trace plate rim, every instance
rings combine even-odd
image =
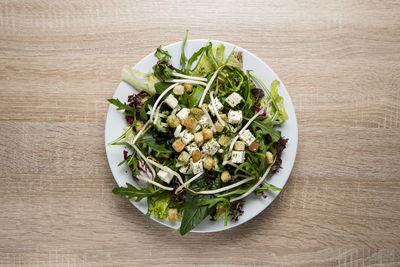
[[[208,230],[196,230],[196,228],[190,231],[192,233],[208,233],[224,231],[238,226],[253,219],[274,202],[275,200],[284,189],[291,175],[297,155],[298,143],[298,127],[296,111],[288,90],[280,78],[267,63],[250,51],[239,46],[225,41],[210,39],[188,39],[186,45],[187,45],[191,42],[203,42],[221,43],[226,46],[230,46],[237,50],[238,49],[248,54],[259,61],[276,79],[280,81],[281,84],[287,93],[286,99],[291,105],[293,112],[293,118],[289,118],[290,120],[294,120],[293,130],[295,134],[295,139],[293,143],[294,147],[294,156],[292,164],[289,166],[285,166],[285,168],[288,172],[282,187],[282,191],[277,191],[271,202],[266,204],[262,209],[254,213],[246,220],[240,220],[233,225],[229,225],[220,229],[216,227]],[[107,111],[105,125],[105,130],[104,134],[106,155],[109,167],[113,177],[118,186],[125,186],[125,184],[120,184],[117,179],[112,168],[110,158],[110,153],[108,152],[107,137],[107,127],[111,110],[113,107],[110,103]],[[152,52],[141,58],[133,67],[134,68],[141,64],[154,54],[156,50],[152,50]],[[161,220],[159,220],[151,216],[150,218],[154,221],[172,229],[178,228],[180,226],[175,227]],[[172,47],[177,45],[181,45],[183,41],[177,41],[161,47],[167,50]],[[146,216],[144,212],[138,207],[138,202],[130,200],[133,206]],[[114,98],[121,83],[128,83],[121,81],[114,90],[113,97]]]

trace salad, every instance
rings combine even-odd
[[[226,226],[229,219],[237,221],[242,214],[245,198],[251,194],[266,197],[265,191],[282,189],[268,183],[268,178],[281,169],[281,157],[288,141],[276,127],[288,119],[283,103],[283,98],[278,94],[279,81],[274,79],[269,88],[249,70],[244,70],[242,53],[234,49],[225,58],[225,45],[209,42],[189,57],[184,54],[188,32],[187,30],[181,47],[180,66],[171,65],[171,55],[160,46],[154,54],[158,61],[153,67],[153,72],[145,73],[125,65],[122,70],[122,79],[140,92],[129,96],[122,102],[118,99],[107,99],[119,110],[123,110],[127,125],[120,137],[107,145],[124,145],[123,159],[119,165],[126,164],[130,169],[138,187],[128,183],[124,186],[112,189],[115,194],[137,201],[146,200],[148,207],[147,216],[153,215],[157,218],[180,222],[179,232],[183,235],[189,232],[209,216],[211,220],[223,219]]]

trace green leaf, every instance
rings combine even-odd
[[[110,142],[106,145],[115,145],[121,140],[125,138],[126,138],[127,134],[131,133],[134,125],[133,123],[131,126],[126,129],[122,135],[115,140],[111,142]]]
[[[154,200],[153,206],[151,209],[154,214],[156,218],[161,219],[167,218],[168,216],[169,205],[171,201],[170,193],[165,191],[166,192],[161,193],[155,201]]]
[[[184,210],[180,230],[180,234],[183,235],[187,233],[193,229],[199,224],[212,212],[213,208],[210,208],[206,205],[199,205],[203,200],[211,197],[208,195],[197,195],[187,190],[186,195]],[[195,191],[207,190],[207,185],[205,181],[204,177],[202,177],[192,183],[189,187]]]
[[[186,73],[191,72],[195,71],[193,70],[195,69],[191,69],[193,63],[197,60],[199,56],[203,54],[207,47],[207,46],[201,48],[190,57],[187,64],[187,68]]]
[[[171,56],[168,52],[168,51],[162,49],[162,48],[161,44],[157,49],[154,55],[158,60],[159,61],[168,61],[171,57]]]
[[[279,116],[278,118],[281,122],[288,119],[288,116],[283,105],[283,97],[280,96],[278,92],[278,88],[277,88],[280,83],[278,80],[274,80],[271,84],[271,94],[276,104],[279,111]]]
[[[144,91],[151,95],[155,95],[154,83],[158,82],[158,80],[154,74],[150,73],[144,73],[140,71],[125,65],[122,69],[121,74],[121,79],[128,83],[135,88],[141,91]]]
[[[181,59],[180,57],[181,71],[184,73],[185,72],[187,59],[185,55],[185,54],[184,50],[187,39],[188,34],[188,30],[186,30],[185,33],[184,39],[182,43],[181,50]]]
[[[193,71],[193,75],[198,76],[202,75],[206,75],[216,70],[218,66],[216,64],[215,60],[212,55],[212,43],[210,42],[205,48],[202,52],[199,60],[196,66]]]
[[[153,150],[160,153],[172,153],[172,151],[167,149],[164,144],[157,143],[153,137],[149,134],[146,134],[140,138],[136,143],[139,144],[143,144],[148,146]]]
[[[113,189],[112,191],[114,194],[122,196],[129,200],[130,199],[135,198],[135,201],[139,201],[143,199],[144,198],[152,197],[158,195],[161,191],[165,191],[161,189],[159,189],[154,191],[149,189],[150,188],[141,188],[139,189],[128,183],[126,183],[127,187],[118,187]]]
[[[171,86],[171,83],[159,82],[154,85],[154,86],[157,93],[158,94],[160,94],[164,92],[167,88]]]
[[[264,191],[272,190],[275,191],[280,191],[283,189],[281,188],[280,188],[271,184],[270,184],[265,181],[264,181],[261,186],[256,189],[256,193]]]
[[[205,205],[202,206],[198,205],[199,201],[203,198],[190,192],[187,192],[186,195],[185,206],[182,220],[180,230],[180,235],[184,235],[189,232],[193,229],[199,224],[211,213],[212,209]]]
[[[278,141],[281,136],[281,132],[273,127],[277,124],[276,123],[274,120],[261,119],[257,119],[255,120],[254,120],[251,126],[253,132],[257,132],[257,129],[260,129],[261,131],[262,136],[264,136],[268,134],[271,136],[272,142],[274,142]]]

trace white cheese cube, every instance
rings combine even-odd
[[[219,111],[224,107],[223,105],[218,98],[215,98],[214,101],[215,106],[218,112]],[[209,106],[210,111],[214,117],[216,114],[216,113],[214,109],[214,105],[211,103],[207,106]]]
[[[197,174],[203,171],[203,164],[202,160],[199,161],[194,163],[191,159],[190,164],[191,172],[192,170],[193,174]]]
[[[243,99],[238,93],[235,92],[231,94],[224,100],[233,108],[234,107],[241,102],[242,98]]]
[[[201,130],[201,126],[198,124],[197,123],[195,130],[195,132],[197,132]]]
[[[169,184],[171,181],[173,177],[173,174],[167,172],[162,170],[159,170],[157,174],[160,179],[165,182]]]
[[[232,162],[235,163],[243,163],[245,159],[245,152],[243,151],[233,151],[232,154]]]
[[[220,149],[220,145],[218,143],[215,139],[212,139],[206,143],[202,146],[202,150],[204,154],[211,155],[211,156],[215,154]]]
[[[165,100],[166,103],[173,109],[178,105],[178,101],[171,93]]]
[[[186,145],[192,141],[193,141],[194,137],[194,135],[187,130],[185,130],[180,133],[180,136],[184,144]]]
[[[179,137],[182,129],[182,125],[178,125],[175,129],[174,133],[174,137],[177,138]]]
[[[179,168],[179,172],[181,172],[183,174],[187,174],[189,170],[189,166],[185,165],[187,166],[181,166],[183,167]]]
[[[195,150],[199,150],[198,145],[197,147],[196,143],[192,142],[194,143],[191,143],[185,147],[186,149],[189,153],[189,155],[192,155],[192,152]]]
[[[210,126],[209,120],[208,119],[206,115],[203,115],[198,122],[199,122],[199,126],[200,124],[202,128],[209,128]]]
[[[190,111],[188,108],[183,108],[175,115],[180,118],[181,122],[182,124],[188,115],[189,115]]]
[[[253,142],[255,141],[255,138],[250,131],[251,130],[246,130],[239,136],[240,140],[244,141],[248,146]]]
[[[237,124],[241,122],[242,120],[242,112],[241,110],[237,111],[231,110],[228,113],[228,122],[232,124]]]

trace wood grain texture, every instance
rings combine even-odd
[[[202,265],[225,266],[239,265],[302,266],[400,266],[400,1],[298,1],[292,0],[270,1],[117,1],[94,0],[64,1],[35,0],[31,1],[3,0],[0,6],[0,265],[9,266],[31,265],[38,266],[91,266]],[[119,82],[121,65],[135,63],[159,45],[181,40],[186,27],[190,29],[190,38],[218,39],[234,43],[255,53],[272,67],[287,87],[295,105],[299,127],[299,148],[293,172],[283,192],[264,212],[249,222],[231,230],[212,234],[189,234],[183,238],[157,223],[150,230],[147,219],[129,203],[110,193],[115,184],[107,163],[104,147],[104,125],[107,107],[106,99],[112,95]]]

